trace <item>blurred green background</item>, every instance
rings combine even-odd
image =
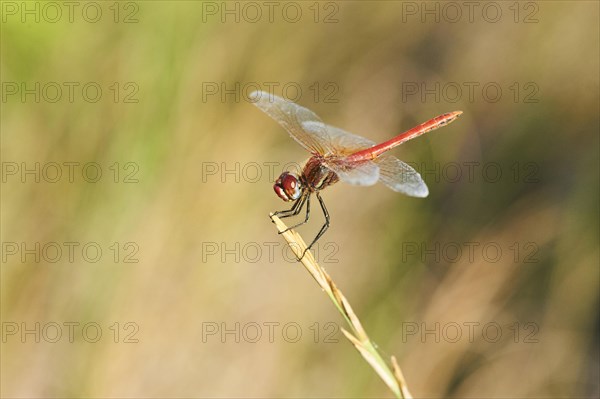
[[[341,334],[342,319],[308,274],[291,259],[267,214],[288,207],[273,194],[272,182],[288,162],[302,162],[308,154],[246,99],[256,87],[292,99],[316,112],[328,123],[380,142],[443,112],[462,110],[465,114],[453,124],[392,151],[421,172],[431,191],[427,199],[408,198],[379,185],[368,188],[337,184],[323,192],[333,224],[318,246],[317,258],[348,297],[364,326],[386,356],[395,354],[415,397],[598,397],[599,92],[599,7],[597,2],[475,2],[472,10],[463,3],[415,2],[137,2],[49,3],[2,2],[1,56],[2,104],[2,142],[1,395],[7,397],[392,397],[385,386]],[[323,223],[316,204],[311,223],[298,231],[308,240]]]

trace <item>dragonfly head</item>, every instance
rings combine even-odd
[[[273,187],[276,194],[283,200],[287,202],[297,200],[301,196],[302,190],[301,182],[299,176],[296,174],[288,172],[283,172],[276,181]]]

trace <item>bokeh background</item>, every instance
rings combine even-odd
[[[272,193],[272,182],[288,162],[302,162],[308,154],[246,99],[255,87],[285,96],[317,112],[327,122],[379,142],[445,111],[464,110],[460,120],[392,151],[421,171],[431,191],[427,199],[408,198],[379,185],[367,188],[338,184],[323,192],[333,224],[318,246],[317,258],[341,288],[384,355],[396,355],[415,397],[598,397],[599,223],[599,7],[597,2],[475,2],[471,13],[463,3],[375,1],[259,3],[149,1],[78,3],[71,13],[64,3],[3,2],[1,39],[2,125],[1,395],[10,397],[392,397],[391,393],[340,333],[343,320],[307,273],[294,261],[267,215],[286,206]],[[316,207],[310,223],[299,231],[308,240],[323,222]],[[90,177],[100,168],[102,175],[95,184],[82,178],[83,164]],[[69,182],[69,161],[75,163],[73,179]],[[76,243],[70,260],[67,243]],[[94,102],[97,86],[103,94]]]

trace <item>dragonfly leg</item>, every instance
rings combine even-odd
[[[310,244],[304,251],[302,255],[299,259],[300,260],[301,260],[309,249],[314,245],[330,226],[330,219],[329,214],[323,200],[320,195],[318,191],[317,190],[316,195],[319,201],[325,217],[325,223],[322,227],[317,235]]]
[[[308,222],[310,213],[310,194],[306,195],[306,213],[305,220],[290,227],[278,233],[281,234],[295,228],[304,224]]]
[[[278,216],[280,218],[285,218],[297,215],[301,210],[305,201],[306,201],[306,195],[303,195],[295,202],[291,209],[282,211],[277,211],[273,213],[274,216]]]

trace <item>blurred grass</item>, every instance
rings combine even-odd
[[[2,344],[2,395],[8,397],[233,397],[364,397],[387,396],[386,388],[338,334],[341,344],[315,344],[310,337],[293,344],[280,340],[255,344],[201,340],[202,322],[298,322],[307,335],[312,323],[341,322],[300,270],[281,259],[282,240],[275,235],[267,214],[282,207],[265,175],[257,182],[202,178],[202,165],[301,161],[307,155],[274,124],[246,102],[202,97],[204,82],[298,82],[304,91],[300,103],[316,111],[326,122],[379,141],[443,112],[460,109],[466,112],[457,123],[393,151],[401,159],[417,163],[417,170],[432,168],[435,162],[498,162],[508,174],[512,164],[538,164],[537,183],[461,179],[456,184],[424,174],[432,195],[424,200],[406,198],[381,187],[364,188],[336,185],[323,193],[334,223],[323,240],[339,244],[338,264],[328,264],[328,270],[344,289],[373,338],[398,358],[414,396],[553,397],[598,395],[598,130],[598,6],[597,2],[539,2],[539,24],[515,24],[509,17],[498,23],[421,23],[415,19],[400,24],[401,2],[340,3],[339,23],[222,23],[216,18],[202,23],[202,2],[139,2],[138,24],[114,24],[108,16],[97,23],[23,23],[11,17],[1,28],[1,81],[6,82],[98,82],[104,89],[114,82],[136,82],[139,103],[112,103],[109,90],[100,102],[2,102],[2,162],[98,162],[106,173],[112,163],[138,163],[138,184],[113,183],[108,176],[97,183],[22,183],[13,179],[2,185],[2,242],[98,241],[105,249],[114,242],[136,241],[140,263],[88,262],[45,264],[10,262],[2,264],[2,322],[97,321],[106,333],[113,322],[135,321],[140,327],[138,345],[113,344],[108,337],[97,343],[22,343],[13,338]],[[401,322],[538,323],[538,344],[515,344],[507,337],[497,344],[402,341]],[[524,264],[504,255],[499,263],[434,261],[413,256],[403,260],[402,243],[470,242],[537,243],[537,263]],[[514,102],[509,91],[498,101],[422,102],[417,95],[403,102],[402,82],[499,82],[505,90],[512,82],[537,83],[539,103]],[[279,242],[274,260],[254,263],[214,256],[203,262],[202,243]],[[308,87],[315,83],[335,82],[337,103],[315,102]]]

